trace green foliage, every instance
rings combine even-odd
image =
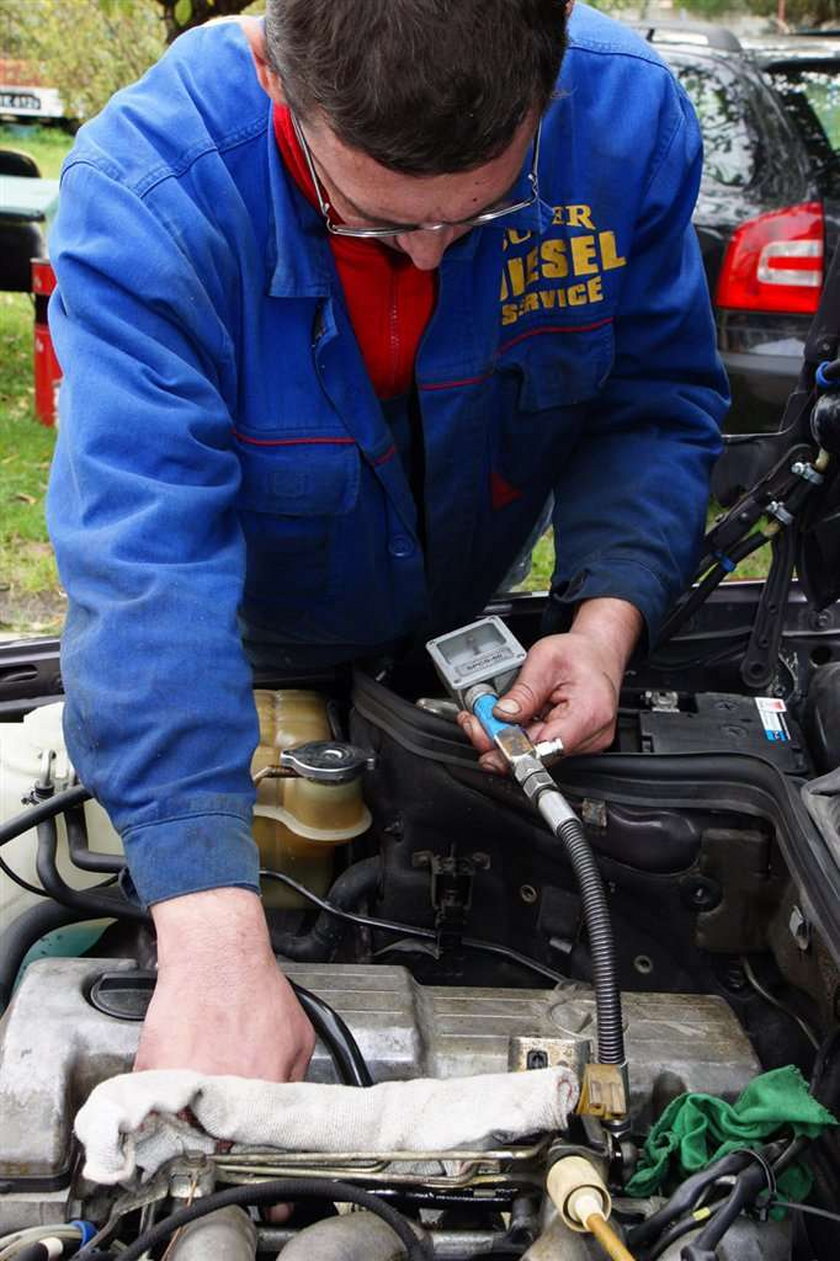
[[[169,42],[184,30],[198,26],[214,18],[234,17],[244,12],[254,12],[264,10],[264,2],[256,3],[252,0],[145,0],[157,5],[162,14]]]
[[[42,82],[59,90],[69,116],[82,122],[100,110],[114,92],[139,78],[161,54],[165,46],[166,30],[159,0],[2,0],[2,23],[0,27],[0,46],[5,53],[21,58],[37,69]]]
[[[35,420],[33,403],[32,344],[33,310],[28,295],[0,293],[0,629],[53,630],[61,609],[58,579],[44,520],[44,499],[55,434]]]

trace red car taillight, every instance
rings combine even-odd
[[[811,313],[816,312],[823,282],[824,228],[822,205],[818,202],[811,202],[763,214],[743,224],[735,230],[727,248],[717,285],[715,304],[720,308],[793,313]]]

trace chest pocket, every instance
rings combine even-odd
[[[612,321],[595,328],[576,328],[569,326],[546,327],[526,334],[501,347],[498,368],[503,373],[512,373],[519,377],[518,407],[524,412],[536,412],[581,404],[594,398],[608,378],[614,359],[614,340]]]
[[[239,438],[238,445],[242,475],[237,503],[240,508],[251,512],[306,519],[348,514],[359,496],[360,462],[357,448],[353,440],[311,438],[270,440],[263,438],[259,440]]]
[[[238,440],[242,476],[237,505],[248,552],[245,601],[264,610],[270,621],[292,627],[305,618],[323,601],[328,601],[336,551],[359,497],[360,457],[354,442],[286,438],[273,442],[262,438],[261,443]]]

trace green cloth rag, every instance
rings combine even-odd
[[[826,1127],[838,1125],[838,1121],[809,1093],[808,1086],[797,1067],[787,1066],[760,1075],[749,1084],[734,1103],[702,1093],[687,1093],[673,1100],[650,1131],[636,1171],[626,1188],[627,1195],[644,1197],[656,1192],[671,1175],[679,1175],[680,1179],[699,1171],[734,1149],[759,1146],[787,1127],[795,1136],[818,1137]],[[808,1194],[811,1181],[808,1169],[795,1163],[780,1177],[779,1187],[785,1197],[798,1202]]]

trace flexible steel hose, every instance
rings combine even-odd
[[[621,995],[616,975],[615,952],[611,921],[602,879],[595,857],[580,820],[572,816],[559,826],[556,832],[566,849],[579,887],[590,948],[598,1027],[598,1061],[605,1064],[624,1065],[625,1057]]]

